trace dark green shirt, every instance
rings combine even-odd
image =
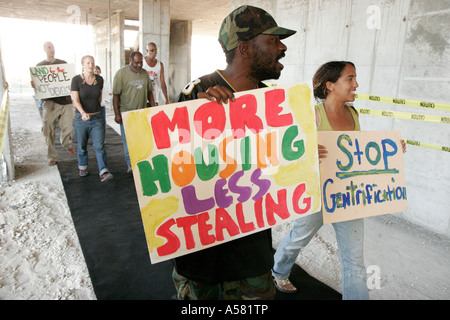
[[[149,95],[152,91],[152,85],[148,73],[143,69],[138,73],[131,71],[128,65],[117,71],[114,78],[113,89],[112,93],[115,95],[120,95],[119,110],[122,112],[145,108],[146,106]]]

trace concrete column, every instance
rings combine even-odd
[[[171,61],[169,69],[169,95],[171,100],[175,101],[181,91],[191,80],[191,50],[192,28],[192,21],[179,21],[171,24],[170,49],[170,55]]]
[[[164,63],[164,67],[169,65],[170,20],[170,0],[139,0],[139,19],[140,23],[139,28],[139,50],[144,56],[147,55],[146,50],[148,42],[154,42],[158,48],[158,53],[157,58]]]
[[[110,22],[107,19],[99,23],[94,26],[95,38],[95,56],[96,64],[100,66],[102,70],[102,75],[108,82],[112,80],[116,72],[125,64],[124,41],[124,16],[122,11],[113,15]],[[109,58],[109,46],[111,46],[111,61]],[[109,22],[111,26],[111,33],[109,38]]]

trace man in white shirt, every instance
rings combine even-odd
[[[143,69],[145,69],[149,75],[153,85],[153,94],[156,105],[162,105],[170,103],[167,92],[167,88],[164,75],[164,66],[162,62],[156,59],[157,51],[157,47],[155,43],[151,42],[147,46],[147,51],[148,55],[144,59]]]

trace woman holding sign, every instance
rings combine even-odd
[[[323,65],[318,69],[313,78],[314,96],[325,101],[316,106],[316,123],[318,131],[360,131],[360,126],[357,111],[345,103],[355,101],[355,91],[358,86],[355,67],[353,63],[344,61],[332,61]],[[369,299],[366,282],[366,270],[364,264],[363,250],[364,224],[364,219],[355,220],[333,223],[338,245],[339,256],[342,266],[342,285],[343,299]],[[301,249],[305,247],[323,224],[322,217],[322,211],[314,214],[295,220],[293,228],[282,241],[276,251],[273,272],[277,289],[286,293],[292,293],[298,291],[288,279],[291,269]],[[326,158],[326,150],[319,144],[319,158]]]
[[[104,142],[105,136],[105,109],[101,106],[103,83],[103,78],[99,75],[94,74],[95,68],[95,62],[93,56],[84,56],[82,59],[83,73],[72,78],[71,91],[74,104],[76,108],[76,112],[74,120],[74,127],[78,145],[77,149],[78,153],[78,157],[79,175],[83,177],[87,176],[88,155],[87,146],[89,136],[92,135],[93,144],[96,155],[100,178],[102,182],[114,178],[107,168],[106,153]]]

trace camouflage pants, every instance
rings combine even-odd
[[[271,272],[259,276],[233,281],[227,281],[215,284],[209,284],[190,280],[178,274],[174,268],[172,276],[177,292],[177,296],[179,300],[218,300],[222,289],[222,296],[224,300],[269,300],[274,299],[275,293],[275,289],[272,277]]]

